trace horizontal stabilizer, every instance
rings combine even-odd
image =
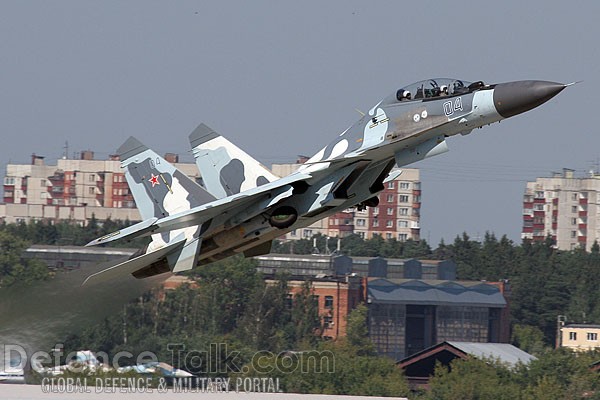
[[[143,221],[123,229],[106,235],[89,242],[86,246],[91,246],[98,245],[126,238],[132,239],[137,237],[146,236],[152,233],[153,229],[155,228],[154,223],[159,219],[155,217]]]
[[[163,272],[168,272],[170,269],[167,262],[166,257],[169,253],[174,253],[183,248],[186,239],[182,236],[171,243],[164,247],[157,250],[134,258],[101,271],[91,275],[84,281],[82,285],[99,283],[131,274],[137,277],[135,273],[139,270],[144,269],[157,263],[163,262],[166,268]]]

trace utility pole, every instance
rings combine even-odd
[[[557,318],[557,328],[556,341],[555,348],[558,348],[557,349],[561,346],[562,342],[562,327],[564,327],[567,316],[563,315],[558,315]]]

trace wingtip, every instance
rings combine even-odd
[[[149,148],[142,143],[136,138],[131,135],[117,150],[117,154],[121,160],[125,160],[134,156],[148,149]]]
[[[189,136],[189,140],[192,147],[192,149],[206,142],[215,138],[221,136],[211,128],[205,124],[201,122],[196,128]]]

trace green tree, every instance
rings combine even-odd
[[[544,340],[544,333],[538,328],[534,326],[515,324],[512,330],[512,344],[527,352],[535,355],[542,354],[545,349]]]
[[[520,395],[520,387],[515,381],[514,373],[497,361],[491,360],[480,360],[472,358],[466,360],[458,359],[452,361],[449,369],[438,364],[435,370],[435,374],[430,381],[430,391],[426,393],[425,398],[439,400],[511,400],[518,399]]]
[[[358,355],[375,355],[375,348],[369,337],[368,324],[367,326],[368,310],[365,305],[361,304],[349,313],[347,320],[346,338],[350,346],[355,350]]]

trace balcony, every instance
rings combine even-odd
[[[585,232],[587,229],[587,224],[579,224],[578,227],[579,230]]]
[[[586,243],[587,241],[587,236],[579,236],[578,238],[578,242],[581,243]]]
[[[580,218],[586,218],[587,216],[587,210],[583,211],[579,211],[578,215],[579,215]]]
[[[533,209],[528,208],[524,208],[523,211],[523,215],[526,216],[533,216],[534,214]]]

